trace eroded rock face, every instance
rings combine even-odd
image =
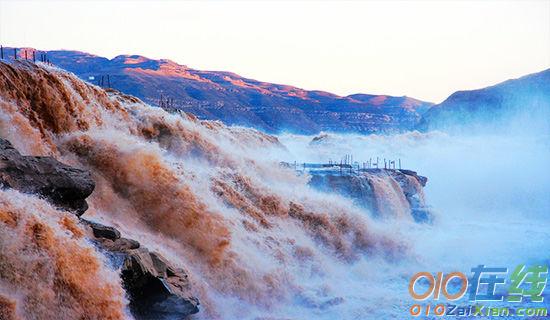
[[[145,248],[141,247],[137,241],[120,237],[120,232],[115,228],[88,221],[82,220],[90,229],[95,241],[99,247],[111,253],[114,261],[121,261],[121,277],[130,298],[130,308],[137,319],[183,319],[189,315],[197,313],[199,302],[197,298],[192,295],[190,282],[186,271],[175,267],[158,253],[152,252]]]
[[[0,138],[0,185],[18,190],[25,193],[34,193],[42,195],[55,205],[61,208],[74,213],[79,216],[87,210],[88,206],[85,200],[94,190],[95,184],[89,172],[68,166],[51,157],[45,157],[23,156],[13,147],[9,141]]]
[[[391,170],[389,173],[399,184],[410,206],[411,214],[415,221],[420,222],[429,222],[433,220],[433,215],[426,203],[423,190],[428,180],[426,177],[418,175],[415,171],[407,170]]]
[[[351,199],[359,206],[367,209],[376,216],[385,216],[389,215],[398,216],[404,212],[418,222],[430,222],[433,218],[431,211],[426,204],[422,187],[426,185],[428,179],[410,170],[368,169],[358,172],[348,172],[328,171],[310,172],[311,178],[309,185],[326,192],[335,192]],[[389,203],[394,205],[388,208]]]
[[[184,270],[172,267],[160,254],[153,252],[149,252],[145,247],[129,251],[122,270],[122,278],[127,289],[131,296],[131,305],[134,312],[138,315],[146,318],[163,319],[182,318],[198,312],[198,299],[192,296],[189,282],[187,274]]]
[[[116,228],[102,225],[98,223],[96,223],[82,219],[81,221],[88,225],[91,229],[95,238],[108,240],[115,241],[121,238],[121,234],[120,233]]]
[[[311,179],[309,184],[322,191],[329,192],[336,192],[342,195],[353,199],[356,204],[368,210],[373,213],[377,213],[377,209],[374,191],[369,181],[362,176],[351,174],[353,175],[339,174],[336,173],[332,174],[312,174]]]

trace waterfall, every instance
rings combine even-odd
[[[107,92],[54,67],[23,62],[0,63],[0,136],[7,139],[23,154],[53,156],[64,163],[90,170],[97,187],[88,201],[90,208],[83,216],[115,226],[126,236],[135,239],[190,271],[191,280],[201,302],[199,317],[218,318],[288,313],[303,309],[309,314],[327,313],[326,309],[346,303],[339,286],[327,281],[345,272],[346,267],[371,256],[393,259],[403,256],[408,251],[398,236],[381,230],[370,218],[344,198],[325,194],[308,188],[305,177],[298,177],[292,170],[279,167],[272,154],[286,151],[277,138],[252,129],[228,127],[218,122],[201,121],[190,115],[170,113],[114,91]],[[95,270],[80,270],[79,279],[65,272],[62,265],[52,262],[44,267],[58,269],[69,283],[84,281],[85,288],[61,287],[45,278],[44,290],[83,301],[79,303],[64,304],[46,296],[39,299],[43,305],[37,309],[32,302],[35,293],[27,291],[31,278],[23,282],[11,281],[0,274],[0,289],[7,280],[20,297],[6,296],[0,290],[0,298],[13,302],[24,318],[40,318],[39,311],[44,309],[74,318],[83,312],[95,319],[115,319],[125,316],[120,309],[126,304],[117,281],[105,283],[113,272],[98,262],[102,259],[88,245],[57,240],[54,235],[62,233],[64,238],[78,237],[64,231],[49,231],[59,220],[50,219],[40,223],[53,240],[50,244],[63,263],[78,270],[79,260],[87,260]],[[389,207],[394,200],[400,203],[389,211],[398,216],[405,206],[395,192],[396,185],[379,182],[376,190],[389,200],[379,205]],[[42,208],[25,206],[20,209],[31,220],[42,214]],[[104,313],[87,312],[87,306],[108,305]],[[12,233],[13,238],[24,243],[27,232]],[[0,209],[9,213],[10,203],[3,201]],[[6,217],[2,227],[9,229],[10,220]],[[24,196],[35,202],[42,201],[36,197]],[[15,255],[18,249],[12,248],[8,251]],[[92,284],[103,288],[94,291]],[[61,215],[50,209],[52,215]]]

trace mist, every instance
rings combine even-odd
[[[464,271],[478,264],[513,267],[517,264],[547,261],[550,173],[547,164],[550,154],[548,133],[526,123],[516,126],[516,131],[461,134],[411,132],[391,135],[345,135],[329,133],[313,136],[284,134],[274,137],[250,128],[230,127],[215,121],[201,121],[191,115],[167,112],[116,92],[104,91],[54,67],[18,62],[8,65],[0,63],[0,71],[6,73],[16,70],[19,76],[10,80],[10,85],[18,89],[4,92],[0,104],[0,136],[11,141],[23,154],[52,156],[61,161],[88,170],[97,184],[83,218],[117,227],[124,237],[139,239],[140,244],[163,255],[176,265],[189,271],[189,279],[201,303],[201,312],[192,319],[336,319],[397,318],[405,316],[411,301],[407,291],[408,281],[412,274],[421,271]],[[436,215],[433,223],[419,223],[398,217],[379,218],[344,196],[316,190],[308,184],[309,176],[279,165],[280,161],[315,162],[339,161],[344,154],[351,154],[360,163],[376,157],[402,161],[400,165],[429,178],[424,194]],[[21,206],[17,216],[31,218],[45,213],[44,224],[64,233],[56,221],[62,213],[49,207],[40,197],[3,193],[7,204],[17,208],[30,196],[35,206]],[[127,306],[117,281],[109,299],[119,302],[116,310],[104,310],[113,319],[126,319]],[[113,266],[100,263],[104,258],[82,239],[73,243],[90,254],[100,267],[98,274],[114,274]],[[4,258],[3,263],[18,271],[21,260],[17,254]],[[12,278],[8,284],[27,294],[26,286],[33,283]],[[42,318],[23,298],[13,297],[34,318]],[[77,257],[69,264],[85,268],[90,261]],[[51,247],[63,253],[67,242],[55,240]],[[55,301],[40,300],[40,310],[50,310]],[[90,286],[82,299],[93,302],[94,286]],[[13,231],[13,243],[20,243],[25,233]],[[47,290],[54,290],[49,281],[40,284]],[[78,313],[71,304],[67,311]]]
[[[544,126],[530,126],[528,121],[522,122],[516,121],[531,118],[527,115],[507,124],[508,130],[488,128],[473,133],[432,131],[424,133],[413,132],[391,135],[362,135],[325,133],[315,136],[283,134],[278,137],[289,153],[287,161],[326,163],[330,160],[338,162],[347,154],[360,164],[378,157],[383,166],[383,159],[401,161],[402,168],[413,170],[429,178],[425,190],[427,204],[432,206],[435,217],[433,224],[410,224],[403,221],[384,222],[386,229],[398,231],[399,237],[411,246],[410,254],[406,259],[393,263],[390,268],[383,262],[373,263],[378,269],[376,279],[364,289],[370,292],[384,292],[382,288],[395,288],[391,293],[397,299],[392,303],[387,303],[385,314],[404,316],[412,301],[407,292],[408,279],[416,272],[460,271],[469,274],[470,268],[480,264],[492,266],[514,268],[517,264],[549,263],[548,248],[550,244],[550,220],[548,216],[550,209],[550,135]]]

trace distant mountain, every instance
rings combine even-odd
[[[499,84],[481,89],[455,92],[440,104],[435,105],[425,112],[421,121],[417,127],[422,130],[439,129],[463,129],[472,130],[494,127],[507,128],[502,124],[518,124],[531,126],[538,125],[543,125],[548,129],[550,118],[550,68],[541,72],[532,74],[516,79],[508,80]]]
[[[421,119],[421,114],[434,104],[407,97],[396,97],[381,95],[356,94],[345,97],[321,91],[309,91],[291,86],[268,83],[245,78],[231,72],[205,71],[195,70],[166,59],[154,60],[139,55],[122,55],[109,59],[82,52],[61,50],[47,52],[47,58],[55,65],[72,72],[83,79],[105,87],[109,86],[122,92],[136,96],[148,103],[168,109],[177,109],[192,113],[201,119],[221,120],[226,123],[255,127],[270,132],[277,132],[287,130],[299,133],[317,133],[321,131],[350,132],[366,133],[409,130],[415,127]],[[24,57],[24,52],[30,58],[34,49],[19,49],[18,57]],[[6,49],[7,54],[13,56],[13,49]],[[42,52],[38,52],[35,57],[39,59]]]

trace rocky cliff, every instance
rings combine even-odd
[[[0,138],[0,186],[11,188],[27,193],[36,193],[49,199],[54,205],[73,212],[78,215],[82,215],[87,210],[88,206],[85,200],[94,190],[95,185],[88,172],[65,165],[51,157],[45,157],[23,156],[13,147],[9,141]]]
[[[419,175],[415,171],[405,170],[375,169],[367,169],[348,173],[341,173],[337,171],[324,171],[310,172],[311,177],[310,185],[327,192],[336,192],[351,199],[358,205],[365,208],[377,217],[411,218],[418,222],[431,222],[433,217],[425,201],[423,189],[427,182],[427,178]]]

